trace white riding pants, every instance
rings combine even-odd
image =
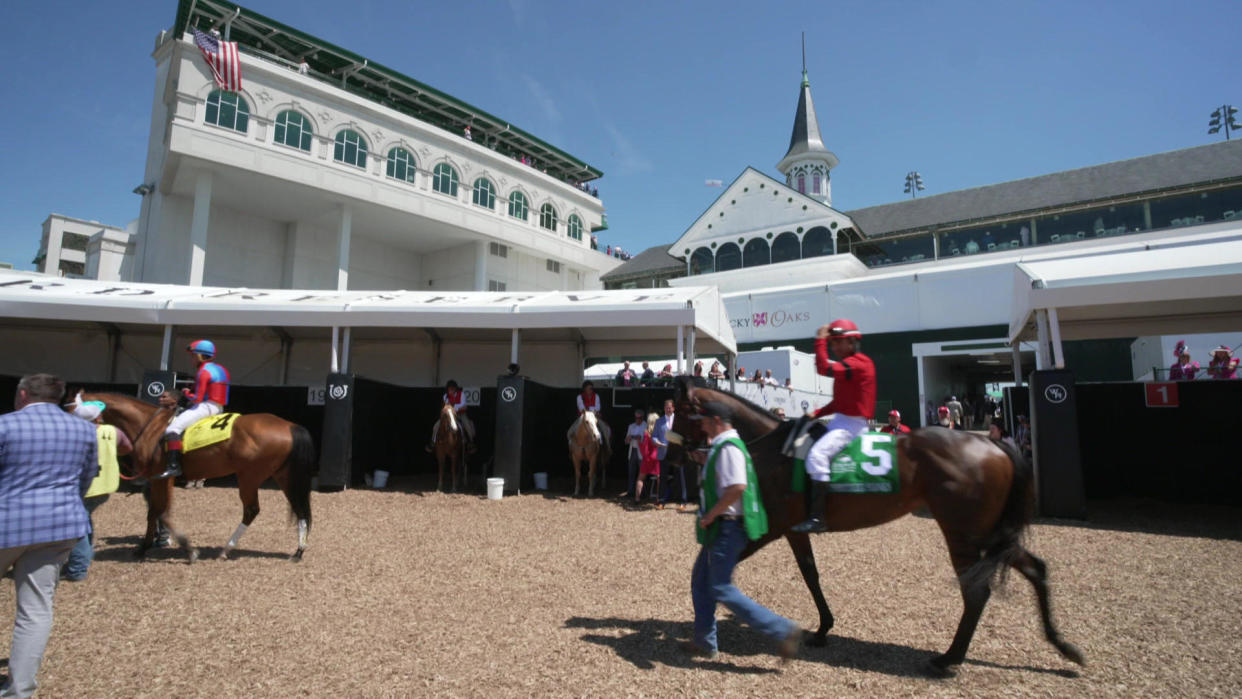
[[[190,426],[198,420],[220,414],[222,410],[221,405],[208,401],[203,401],[196,406],[183,412],[171,421],[165,431],[166,435],[170,434],[179,436]]]
[[[827,426],[828,431],[813,445],[805,460],[806,471],[812,480],[826,482],[830,481],[830,465],[832,458],[844,448],[863,431],[868,427],[866,418],[837,414],[829,422]]]

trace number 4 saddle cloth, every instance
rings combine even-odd
[[[186,429],[182,437],[183,447],[183,452],[188,452],[222,442],[231,438],[234,423],[240,413],[223,413],[199,420]]]
[[[834,457],[830,465],[829,491],[835,493],[898,493],[901,487],[895,448],[895,435],[881,432],[864,431]],[[783,448],[783,453],[794,458],[792,485],[793,492],[805,492],[808,479],[805,468],[805,459],[813,444],[827,432],[825,421],[805,419],[795,425]]]

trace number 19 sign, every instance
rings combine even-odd
[[[1150,408],[1175,408],[1179,407],[1178,390],[1178,384],[1174,382],[1162,382],[1158,383],[1145,383],[1146,406]]]

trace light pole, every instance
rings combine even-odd
[[[1234,115],[1237,113],[1238,109],[1226,104],[1213,111],[1210,116],[1209,127],[1208,133],[1211,134],[1217,133],[1223,126],[1225,130],[1226,141],[1230,139],[1230,131],[1240,129],[1239,125],[1236,120]]]
[[[924,190],[924,185],[920,174],[916,171],[911,171],[906,175],[904,193],[911,194],[912,198],[916,198],[918,192]]]

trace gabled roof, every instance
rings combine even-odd
[[[675,272],[679,271],[684,272],[686,267],[686,263],[668,254],[669,245],[657,245],[647,249],[600,277],[601,281],[610,282],[617,281],[631,277],[647,276],[669,271]]]
[[[313,73],[340,79],[340,87],[420,120],[457,133],[469,124],[476,142],[494,144],[497,150],[514,155],[525,154],[537,159],[549,175],[566,180],[589,181],[603,176],[601,171],[494,115],[366,58],[225,0],[179,0],[173,35],[179,38],[193,27],[203,31],[230,24],[229,40],[237,42],[242,52],[274,57],[295,66],[304,57]]]
[[[1028,178],[854,210],[846,212],[868,237],[924,229],[931,226],[1044,210],[1056,207],[1153,192],[1171,188],[1242,179],[1242,144],[1241,140],[1222,142]]]
[[[834,168],[839,162],[837,156],[825,147],[821,136],[809,86],[809,81],[804,70],[790,143],[788,151],[776,167],[780,171],[784,172],[787,166],[793,161],[815,153],[826,161],[829,169]]]

